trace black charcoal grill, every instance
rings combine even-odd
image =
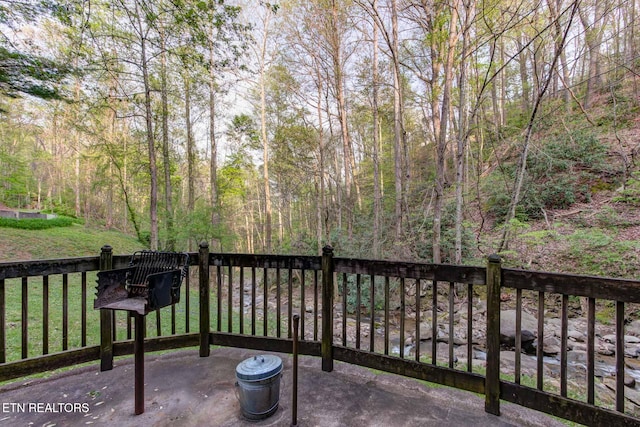
[[[188,254],[184,253],[151,251],[138,251],[132,255],[129,267],[120,269],[102,271],[98,273],[97,297],[94,303],[94,309],[111,309],[133,311],[143,315],[160,308],[178,303],[180,296],[180,288],[182,281],[188,272],[189,262]]]
[[[179,302],[181,282],[187,276],[189,267],[189,256],[185,253],[150,251],[138,251],[133,254],[128,268],[102,271],[98,273],[98,282],[96,298],[94,302],[94,309],[124,310],[135,318],[135,335],[134,346],[135,368],[135,415],[142,414],[144,410],[144,345],[145,315],[150,312]]]

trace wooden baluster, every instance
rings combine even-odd
[[[595,298],[588,298],[587,317],[587,393],[587,403],[591,404],[595,404],[595,384],[594,380],[595,368]]]
[[[239,330],[240,334],[244,334],[244,268],[240,266],[239,277]]]
[[[521,328],[522,320],[522,290],[517,288],[516,295],[516,325],[515,348],[515,383],[520,385],[521,381],[521,362],[522,340]]]
[[[369,336],[370,340],[369,345],[369,352],[375,352],[375,344],[374,340],[375,334],[375,276],[371,274],[370,281],[370,313]]]
[[[390,308],[389,304],[390,300],[390,284],[389,277],[385,277],[385,290],[384,288],[385,295],[384,318],[385,327],[384,338],[384,354],[389,356],[389,340],[390,336],[389,332],[390,326],[389,312]]]
[[[279,267],[276,270],[276,335],[279,339],[281,336],[281,279],[281,271]]]
[[[300,324],[301,334],[300,339],[305,341],[305,325],[306,303],[306,297],[305,293],[306,281],[306,270],[302,269],[301,272],[300,295],[301,308],[300,311]]]
[[[431,364],[436,365],[437,357],[437,340],[438,332],[437,309],[438,292],[437,283],[437,279],[438,278],[434,277],[432,289],[432,324],[431,355],[432,355]]]
[[[257,286],[256,279],[256,270],[255,266],[251,268],[251,335],[256,336],[256,290]]]
[[[289,266],[287,274],[288,274],[287,282],[288,286],[287,293],[288,291],[288,297],[287,302],[288,300],[287,315],[287,337],[292,339],[292,329],[293,307],[293,273],[292,268],[293,267]],[[292,262],[289,260],[289,264]]]
[[[355,307],[356,313],[356,349],[360,349],[361,331],[361,275],[357,273],[356,278],[356,303],[355,301],[356,309]]]
[[[314,308],[314,333],[313,337],[314,341],[318,341],[318,315],[319,311],[318,307],[319,293],[319,289],[318,270],[314,270]]]
[[[64,273],[62,277],[62,315],[62,350],[65,351],[68,349],[68,319],[69,315],[68,310],[69,303],[68,298],[68,274]]]
[[[400,331],[399,354],[399,358],[404,358],[405,354],[405,313],[406,305],[405,282],[405,277],[400,278],[400,310],[399,317],[400,323]]]
[[[468,284],[467,287],[467,372],[472,372],[473,348],[473,288],[473,284]]]
[[[561,318],[561,341],[560,364],[560,380],[561,396],[566,397],[567,395],[567,350],[568,328],[568,295],[564,294],[562,295]]]
[[[42,295],[43,299],[42,304],[43,315],[42,334],[42,354],[45,355],[49,353],[49,288],[49,276],[43,276],[43,286]]]
[[[185,307],[185,333],[190,333],[190,312],[191,314],[190,307],[190,275],[191,274],[187,273],[184,284],[184,292],[183,290],[184,295],[183,299]]]
[[[82,271],[81,278],[81,347],[86,347],[87,343],[87,273]]]
[[[230,261],[228,269],[228,283],[227,306],[227,332],[232,333],[233,331],[233,268]]]
[[[420,360],[420,344],[421,338],[420,334],[421,312],[421,283],[420,279],[416,279],[415,282],[416,296],[416,300],[415,302],[416,306],[415,329],[415,360],[419,362]]]
[[[454,304],[455,286],[453,282],[449,282],[449,293],[448,297],[449,301],[449,313],[448,317],[449,321],[449,331],[448,333],[449,337],[448,350],[449,368],[453,369],[454,365],[454,345],[453,347],[454,339]]]
[[[544,367],[543,363],[544,353],[543,351],[544,347],[544,306],[545,292],[538,292],[538,314],[537,312],[538,320],[538,336],[537,341],[538,345],[536,354],[537,362],[537,389],[542,391],[544,387],[543,381]]]
[[[268,312],[269,314],[268,307],[268,269],[264,267],[263,272],[263,291],[264,295],[263,302],[263,316],[264,320],[263,329],[263,335],[266,336],[268,335]]]
[[[5,280],[0,278],[0,363],[6,363],[6,307],[5,284]]]
[[[21,325],[22,329],[21,346],[22,353],[21,355],[23,359],[28,358],[28,278],[23,276],[22,281],[22,310]]]
[[[347,274],[343,272],[342,287],[342,345],[347,347],[347,322],[348,308],[347,303],[348,293],[347,278]]]
[[[217,265],[216,268],[217,289],[216,300],[216,312],[217,316],[216,320],[217,328],[216,327],[217,332],[222,332],[222,271],[221,265]]]
[[[615,317],[616,327],[616,342],[615,346],[616,364],[616,411],[623,413],[625,410],[625,400],[624,396],[625,388],[624,380],[625,372],[624,347],[624,302],[616,301],[616,313]]]

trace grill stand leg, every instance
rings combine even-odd
[[[145,316],[140,314],[137,312],[133,312],[135,320],[135,335],[134,348],[135,378],[135,416],[144,413],[144,343],[145,321]]]

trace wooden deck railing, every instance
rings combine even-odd
[[[484,394],[486,411],[499,415],[501,399],[583,424],[638,425],[640,419],[625,406],[624,359],[625,308],[640,302],[640,281],[546,273],[502,268],[499,256],[490,256],[485,267],[458,266],[337,258],[328,247],[321,256],[249,255],[210,253],[206,243],[190,255],[191,273],[182,288],[180,304],[157,311],[146,332],[146,351],[194,346],[200,348],[200,356],[208,357],[211,344],[289,353],[292,349],[292,315],[300,314],[299,353],[321,357],[323,370],[332,371],[334,359]],[[113,256],[109,247],[104,247],[100,256],[71,259],[0,263],[0,382],[48,370],[100,359],[102,370],[112,369],[114,356],[133,354],[132,327],[129,316],[107,310],[93,311],[95,273],[100,270],[127,266],[129,256]],[[596,304],[604,301],[615,307],[615,405],[609,409],[598,399],[596,370]],[[569,397],[567,359],[569,297],[586,300],[587,331],[586,394],[581,397]],[[552,294],[560,296],[560,376],[558,389],[549,386],[542,361],[546,302]],[[537,305],[538,339],[535,377],[525,384],[521,358],[522,316],[524,303]],[[505,293],[516,311],[515,361],[512,376],[500,372],[500,314]],[[486,363],[473,362],[479,346],[486,352]],[[486,338],[484,343],[473,342],[479,331]],[[456,335],[467,336],[463,343],[453,341]],[[190,285],[190,278],[197,281],[197,289]],[[447,338],[440,340],[438,330]]]

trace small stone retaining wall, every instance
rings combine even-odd
[[[0,210],[0,217],[14,219],[52,219],[58,217],[54,214],[44,214],[37,212],[29,212],[6,210]]]

